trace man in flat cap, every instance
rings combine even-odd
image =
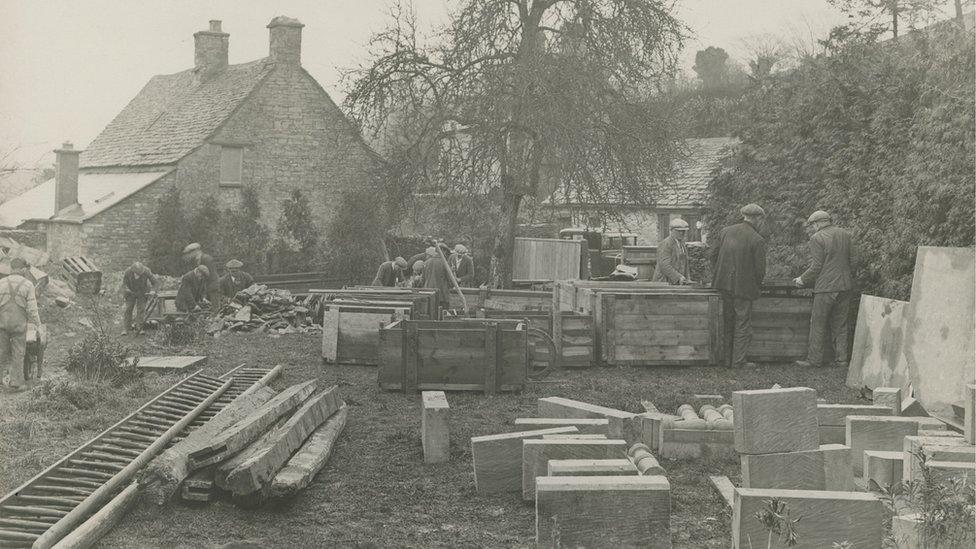
[[[254,284],[254,279],[250,274],[242,270],[243,266],[242,262],[236,259],[231,259],[225,265],[227,272],[220,280],[219,284],[222,296],[228,300],[233,299],[238,292],[249,287]]]
[[[207,305],[207,281],[210,275],[210,271],[206,265],[199,265],[182,276],[175,302],[177,310],[181,312],[198,312],[202,310],[203,306]]]
[[[442,308],[450,308],[450,292],[452,288],[451,272],[443,255],[451,250],[442,244],[439,249],[434,247],[428,248],[428,259],[424,260],[423,284],[424,288],[432,288],[437,290],[436,294],[438,303]]]
[[[385,261],[380,265],[371,285],[375,286],[394,287],[407,278],[408,262],[402,257],[397,257],[392,261]]]
[[[752,338],[751,318],[753,303],[759,296],[766,269],[766,240],[757,230],[765,214],[762,208],[755,204],[749,204],[740,209],[744,222],[723,228],[720,232],[713,249],[713,287],[721,292],[723,299],[723,316],[726,338],[726,353],[733,368],[750,367],[755,365],[745,361]]]
[[[123,314],[123,335],[127,334],[129,330],[133,330],[138,334],[142,333],[145,320],[145,311],[148,299],[152,295],[158,290],[158,281],[149,268],[137,260],[124,273],[122,281],[122,291],[125,304]],[[136,312],[136,321],[134,325],[132,316],[134,308]]]
[[[0,378],[6,370],[9,375],[9,391],[18,392],[26,389],[26,381],[24,375],[24,359],[27,341],[26,334],[29,323],[42,329],[37,305],[34,285],[29,277],[30,266],[22,258],[13,258],[10,262],[10,274],[0,280]]]
[[[409,288],[423,288],[423,273],[425,266],[425,261],[419,260],[412,265],[412,275],[400,284],[402,287]]]
[[[462,244],[456,244],[452,253],[449,258],[449,263],[450,267],[454,273],[460,287],[472,287],[474,280],[474,271],[473,260],[467,248]]]
[[[809,243],[811,262],[809,268],[793,281],[799,287],[813,288],[814,295],[806,360],[795,362],[798,367],[823,366],[825,339],[829,331],[834,353],[834,365],[846,368],[848,363],[849,341],[849,320],[853,283],[851,263],[852,253],[851,235],[848,231],[833,224],[831,217],[827,212],[819,210],[810,215],[806,224],[809,230],[814,231]]]
[[[207,267],[208,276],[205,282],[205,293],[215,313],[220,308],[220,292],[219,277],[214,259],[208,254],[204,253],[199,243],[191,243],[184,248],[183,253],[184,261],[194,268],[198,266],[202,265]]]
[[[654,275],[652,280],[656,282],[667,282],[673,285],[686,284],[690,282],[689,275],[688,253],[685,243],[689,228],[688,224],[684,219],[676,218],[669,223],[670,235],[659,243],[657,253],[657,260]]]
[[[436,248],[429,246],[424,251],[412,256],[407,259],[407,264],[411,266],[415,265],[417,261],[422,261],[426,262],[427,258],[431,257],[431,255],[436,253]]]

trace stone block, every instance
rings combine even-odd
[[[963,439],[963,435],[954,431],[946,430],[928,430],[920,428],[918,432],[918,436],[927,437],[961,438],[959,439]]]
[[[604,548],[609,547],[639,547],[657,549],[672,548],[670,528],[670,485],[664,476],[568,476],[564,477],[543,477],[539,479],[536,503],[536,547]]]
[[[892,538],[896,548],[901,549],[923,549],[925,546],[924,523],[921,514],[896,515],[892,517]]]
[[[548,464],[548,476],[603,476],[626,475],[639,475],[639,471],[631,460],[624,458],[618,459],[580,459],[550,460]]]
[[[845,444],[846,440],[846,426],[820,426],[818,431],[821,444]]]
[[[677,418],[675,416],[658,412],[646,412],[638,415],[634,420],[638,423],[639,439],[652,450],[657,450],[659,444],[660,432],[664,423]]]
[[[476,490],[481,494],[503,492],[520,492],[522,487],[522,444],[524,439],[539,439],[546,434],[575,433],[578,429],[574,426],[552,428],[474,437],[471,438],[472,457]]]
[[[552,460],[575,459],[617,459],[626,457],[627,445],[624,440],[559,440],[527,439],[522,442],[522,486],[523,500],[530,501],[534,499],[536,491],[535,487],[537,477],[545,477],[548,473],[548,462]]]
[[[817,450],[771,454],[749,455],[745,454],[741,455],[741,467],[743,488],[769,488],[799,490],[821,490],[842,491],[854,489],[849,447],[837,444],[820,445]]]
[[[872,395],[873,404],[875,405],[887,407],[891,409],[891,415],[900,415],[902,402],[901,389],[893,387],[878,387],[873,390]]]
[[[883,416],[898,415],[893,413],[891,408],[885,406],[871,405],[826,404],[817,404],[818,424],[821,426],[845,426],[845,419],[848,415],[869,416]]]
[[[907,481],[917,479],[921,474],[922,455],[929,461],[976,462],[976,447],[967,445],[963,438],[933,437],[905,437],[903,444],[903,463],[902,478]]]
[[[609,421],[605,418],[515,418],[514,425],[520,430],[539,429],[565,426],[570,425],[576,426],[580,434],[609,434]]]
[[[623,438],[634,443],[639,436],[637,430],[639,426],[634,420],[637,414],[560,397],[545,397],[538,399],[538,413],[540,417],[565,418],[604,418],[608,420],[608,435],[612,438]]]
[[[755,517],[756,513],[764,509],[770,499],[776,498],[785,503],[792,518],[802,518],[798,526],[801,530],[796,548],[822,549],[832,547],[834,543],[848,542],[859,549],[881,549],[884,536],[882,522],[885,509],[880,499],[873,494],[847,491],[819,491],[736,488],[734,494],[732,528],[734,549],[748,549],[766,546],[767,532]],[[786,546],[775,537],[772,547],[777,548]]]
[[[542,439],[567,439],[590,440],[607,439],[607,436],[603,434],[553,434],[543,435]]]
[[[922,404],[912,397],[905,397],[902,402],[901,409],[901,415],[911,417],[929,417],[929,414]]]
[[[897,485],[901,482],[904,452],[894,451],[866,450],[863,454],[863,464],[864,478],[870,489],[877,490]]]
[[[896,451],[902,448],[904,437],[917,435],[918,423],[915,418],[896,416],[847,416],[845,444],[851,448],[855,476],[863,476],[864,450],[875,450]]]
[[[450,457],[450,439],[449,430],[450,410],[444,391],[422,391],[422,444],[425,463],[439,463],[448,461]]]
[[[936,482],[947,482],[951,479],[960,479],[966,484],[972,486],[976,477],[976,463],[968,462],[944,461],[933,460],[928,462],[928,466],[930,471],[930,478]]]
[[[657,452],[662,458],[671,459],[699,459],[705,456],[722,457],[735,457],[734,440],[734,434],[732,429],[717,430],[695,429],[670,429],[663,426],[659,432],[659,440],[657,446]]]
[[[976,414],[976,385],[972,384],[967,384],[966,395],[964,407],[965,411],[964,426],[964,436],[966,441],[970,444],[976,444],[976,417],[973,416]]]
[[[757,454],[812,450],[819,448],[819,440],[816,391],[809,388],[797,387],[797,388],[739,391],[733,392],[732,399],[734,414],[734,447],[740,454]]]

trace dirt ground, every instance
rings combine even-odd
[[[732,390],[802,385],[812,387],[830,402],[858,402],[858,395],[844,387],[845,371],[834,369],[811,371],[778,365],[740,371],[718,368],[602,368],[556,371],[543,382],[530,385],[523,393],[489,397],[473,393],[451,393],[451,461],[445,464],[425,465],[421,454],[419,395],[385,392],[377,388],[375,367],[323,366],[319,358],[320,341],[317,335],[235,334],[186,348],[161,348],[150,338],[132,340],[147,354],[209,354],[208,372],[216,375],[243,362],[253,365],[285,364],[285,375],[275,388],[317,377],[323,386],[338,384],[350,409],[348,423],[330,461],[311,486],[292,500],[273,502],[257,510],[241,510],[224,501],[197,507],[176,503],[161,507],[142,503],[129,512],[122,524],[103,540],[104,547],[214,547],[238,541],[265,547],[526,547],[534,544],[534,509],[518,495],[480,496],[475,493],[469,440],[472,436],[504,432],[516,417],[534,416],[537,397],[562,396],[635,412],[643,411],[640,400],[651,400],[663,411],[672,411],[696,392],[729,395]],[[81,396],[78,409],[50,405],[38,392],[0,396],[0,487],[5,493],[174,382],[177,378],[153,375],[130,387]],[[661,460],[671,484],[673,544],[679,548],[724,548],[730,544],[730,512],[709,482],[708,475],[727,475],[737,482],[739,464],[734,460],[709,459],[692,461]],[[55,363],[73,338],[60,337],[48,354]]]

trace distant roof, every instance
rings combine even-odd
[[[659,184],[654,197],[654,202],[657,207],[674,208],[700,207],[706,203],[708,186],[723,158],[729,154],[732,148],[740,142],[737,138],[727,137],[715,137],[711,138],[685,138],[685,155],[676,162],[674,175],[667,183]],[[552,200],[546,199],[545,204],[565,205],[557,190]],[[626,204],[628,200],[619,197],[611,199],[612,204]],[[572,201],[573,206],[580,203],[576,201]]]
[[[169,75],[154,76],[138,94],[95,139],[81,155],[81,168],[117,166],[138,166],[161,165],[174,163],[202,144],[238,106],[273,68],[273,63],[266,58],[247,63],[229,66],[208,80],[200,82],[193,69]]]
[[[80,173],[78,185],[79,205],[66,209],[58,215],[54,216],[55,192],[55,180],[51,179],[0,205],[0,227],[17,227],[28,220],[36,219],[40,220],[51,219],[59,221],[84,221],[116,204],[167,174],[171,170],[158,170],[149,172],[96,174]]]

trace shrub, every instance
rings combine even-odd
[[[106,382],[117,385],[121,385],[141,375],[136,367],[138,360],[134,355],[134,349],[125,344],[122,339],[113,335],[114,309],[110,304],[103,302],[101,296],[90,296],[84,305],[87,313],[90,327],[82,339],[69,348],[64,363],[65,371],[82,380],[94,382]]]
[[[216,197],[209,194],[202,202],[200,207],[191,215],[189,222],[189,235],[188,240],[199,243],[204,251],[212,255],[219,255],[218,251],[223,249],[223,244],[220,232],[221,213],[218,207]]]
[[[241,192],[241,202],[239,208],[226,210],[221,214],[220,223],[222,240],[221,249],[226,256],[235,258],[243,262],[246,270],[252,273],[266,273],[267,259],[267,253],[270,242],[270,230],[260,221],[262,216],[260,199],[256,191],[250,187],[242,187]]]
[[[173,186],[166,193],[160,202],[155,221],[155,229],[149,245],[149,266],[154,273],[175,276],[183,275],[184,265],[182,261],[182,249],[189,240],[189,234],[187,220],[183,210],[179,188]]]
[[[68,378],[61,377],[52,379],[45,379],[31,390],[29,397],[25,402],[27,412],[51,413],[55,412],[68,413],[79,410],[86,410],[94,408],[103,400],[104,389],[95,385],[82,383]]]
[[[388,225],[382,213],[382,208],[377,206],[376,197],[367,189],[345,190],[341,195],[336,209],[327,229],[325,270],[328,277],[339,280],[346,284],[369,283],[376,271],[378,264],[384,260],[382,249],[385,231]]]
[[[276,262],[276,270],[280,272],[302,272],[315,270],[319,257],[319,232],[312,221],[312,215],[308,199],[297,189],[293,189],[289,198],[282,203],[282,211],[277,226],[274,247]]]

